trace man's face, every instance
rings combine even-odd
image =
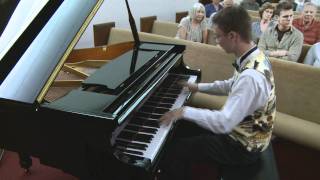
[[[280,13],[278,21],[278,25],[279,25],[285,28],[290,28],[292,26],[293,16],[293,11],[292,9],[290,10],[282,10]]]
[[[216,40],[217,44],[218,44],[228,53],[232,53],[233,45],[232,41],[228,32],[227,34],[222,31],[217,25],[214,25],[213,29],[216,33]]]
[[[302,13],[303,19],[305,22],[310,22],[315,18],[316,12],[316,8],[312,6],[305,6]]]

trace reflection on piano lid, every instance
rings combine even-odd
[[[68,55],[71,51],[84,30],[102,2],[102,0],[88,0],[84,1],[72,0],[58,0],[56,1],[48,1],[44,7],[39,12],[26,29],[5,54],[1,56],[0,67],[0,98],[4,99],[17,101],[27,103],[31,103],[40,102],[43,95],[46,91],[43,86],[49,85],[48,78],[52,82]]]

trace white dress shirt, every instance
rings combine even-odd
[[[252,114],[256,110],[263,107],[267,103],[269,95],[271,91],[271,86],[263,74],[255,70],[251,69],[247,69],[240,74],[237,80],[233,83],[233,76],[231,79],[223,81],[216,81],[212,83],[199,83],[198,86],[200,92],[204,92],[209,94],[222,95],[229,95],[225,104],[221,110],[215,110],[195,108],[186,106],[183,112],[183,118],[187,120],[195,123],[202,127],[211,131],[214,133],[227,133],[231,132],[234,127],[239,123],[247,116]],[[241,68],[251,57],[261,52],[257,49],[244,59],[242,63],[240,64],[241,57],[237,59],[237,63]]]

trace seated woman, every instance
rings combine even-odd
[[[207,26],[205,18],[205,10],[204,6],[200,3],[195,3],[190,11],[188,16],[181,19],[180,23],[178,27],[178,31],[176,37],[176,38],[188,40],[192,41],[197,42],[207,43]]]
[[[308,51],[308,52],[304,60],[304,64],[306,64],[311,65],[316,67],[320,67],[320,42],[319,42],[315,44],[311,46],[311,47]]]
[[[252,23],[252,36],[255,43],[258,43],[258,41],[262,33],[270,26],[274,25],[272,18],[274,14],[274,12],[273,14],[275,8],[271,3],[267,2],[263,4],[259,10],[259,13],[261,20]]]

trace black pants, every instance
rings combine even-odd
[[[182,120],[180,120],[178,125],[176,134],[161,164],[161,169],[160,180],[179,180],[190,179],[191,175],[191,169],[192,165],[199,162],[203,162],[211,164],[215,167],[222,168],[230,166],[242,166],[250,164],[256,161],[259,157],[260,153],[256,153],[248,152],[240,143],[233,140],[232,138],[225,134],[214,134],[192,123]]]

